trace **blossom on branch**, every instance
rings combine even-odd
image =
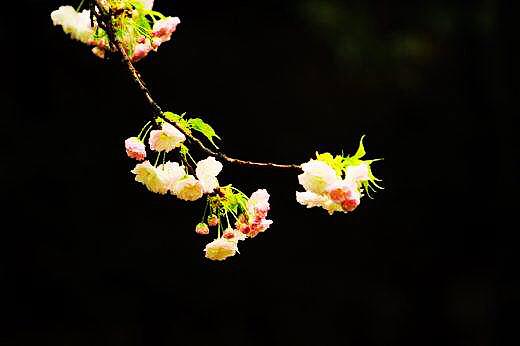
[[[156,51],[161,44],[170,40],[181,20],[177,17],[168,17],[152,9],[154,0],[126,0],[124,1],[103,1],[102,6],[105,11],[111,10],[110,15],[113,32],[112,36],[116,36],[123,46],[131,61],[136,62],[147,56],[152,50]],[[62,6],[51,13],[52,24],[62,26],[63,30],[73,38],[93,47],[92,52],[100,58],[105,58],[107,50],[114,49],[107,45],[110,35],[98,25],[95,19],[93,27],[90,16],[90,10],[85,10],[78,12],[71,6]]]
[[[338,177],[335,171],[326,163],[322,161],[316,160],[311,160],[308,162],[301,165],[303,173],[298,176],[298,180],[301,185],[307,190],[315,193],[320,194],[324,193],[329,186],[338,181]]]
[[[164,182],[170,192],[170,193],[174,194],[175,187],[178,181],[186,175],[186,172],[183,166],[179,165],[179,163],[175,162],[168,161],[163,164],[159,165],[158,168],[162,173],[164,178]]]
[[[199,161],[196,168],[196,175],[203,187],[204,193],[209,193],[213,192],[215,188],[219,187],[218,181],[216,177],[222,170],[222,163],[218,162],[214,157],[208,157],[207,159]]]
[[[82,12],[78,12],[71,6],[62,6],[57,10],[56,10],[51,13],[51,18],[55,26],[59,25],[62,26],[64,32],[70,35],[74,39],[82,42],[88,44],[94,34],[94,30],[91,25],[90,14],[90,10],[83,10]]]
[[[125,140],[125,147],[128,157],[133,158],[140,161],[144,160],[145,157],[146,159],[146,149],[144,144],[139,138],[135,137],[131,137]]]
[[[319,207],[331,214],[338,212],[352,212],[359,206],[362,198],[379,188],[379,180],[372,173],[371,164],[377,160],[363,160],[365,153],[362,136],[357,151],[353,156],[333,155],[329,153],[316,153],[316,158],[300,165],[248,161],[232,158],[221,152],[214,139],[220,139],[213,127],[200,118],[185,118],[185,113],[180,115],[170,112],[163,112],[152,96],[133,64],[147,56],[152,50],[156,51],[161,44],[170,40],[180,21],[178,17],[167,17],[152,9],[154,0],[92,0],[95,9],[91,20],[89,10],[77,11],[70,6],[62,6],[51,14],[52,24],[61,26],[72,38],[90,45],[94,54],[103,59],[108,52],[119,53],[128,70],[154,111],[153,119],[146,123],[137,137],[131,137],[125,140],[125,149],[128,157],[140,161],[131,171],[135,176],[135,181],[142,183],[149,191],[164,195],[168,193],[181,200],[193,202],[205,196],[206,202],[201,222],[194,228],[197,234],[208,235],[211,229],[218,236],[204,247],[205,258],[221,261],[238,254],[238,242],[255,237],[269,228],[274,221],[267,219],[270,210],[269,193],[264,189],[258,189],[249,196],[230,184],[221,187],[218,177],[224,167],[216,158],[228,163],[238,164],[242,166],[293,169],[299,170],[298,181],[305,190],[296,192],[296,201],[308,208]],[[197,162],[192,156],[188,145],[196,145],[201,152],[210,156]],[[146,142],[155,156],[154,165],[147,160]],[[204,140],[212,144],[216,151],[205,146]],[[175,161],[171,161],[171,156],[175,156]]]
[[[133,53],[131,57],[131,61],[136,62],[147,56],[148,54],[152,49],[152,45],[150,40],[149,39],[145,39],[141,42],[135,45]]]
[[[151,165],[149,161],[144,162],[136,165],[132,171],[135,175],[135,180],[143,184],[152,192],[162,194],[166,194],[169,188],[167,182],[166,176],[162,170],[155,167]]]
[[[199,223],[198,225],[197,223],[196,230],[195,228],[196,233],[201,235],[205,235],[209,234],[209,229],[207,224],[203,223]]]
[[[204,252],[205,250],[205,257],[212,260],[222,261],[229,257],[234,256],[237,251],[237,244],[235,241],[226,239],[222,237],[216,239],[205,246]]]
[[[186,139],[185,135],[181,132],[175,127],[168,123],[164,122],[163,121],[161,130],[151,130],[149,140],[150,149],[160,152],[161,151],[169,152],[175,148],[179,147]]]
[[[167,17],[154,23],[152,30],[152,33],[158,44],[159,45],[170,40],[172,35],[176,30],[177,25],[180,24],[180,19],[177,17]]]
[[[380,181],[371,174],[370,164],[376,160],[361,160],[365,155],[362,136],[357,152],[351,157],[344,157],[341,155],[334,156],[329,153],[317,154],[317,158],[301,165],[303,173],[298,176],[299,183],[305,188],[306,192],[296,192],[296,198],[297,202],[309,208],[320,207],[324,209],[331,215],[336,212],[352,212],[359,206],[361,198],[363,195],[362,190],[369,194],[368,188],[375,191],[374,186],[380,188],[375,181]]]
[[[189,175],[176,182],[173,193],[175,194],[175,196],[182,200],[189,201],[194,201],[202,197],[204,192],[202,184],[192,175]]]

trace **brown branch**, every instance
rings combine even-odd
[[[112,14],[110,8],[105,8],[103,4],[104,0],[92,0],[91,5],[91,9],[99,27],[105,30],[109,38],[110,44],[118,51],[132,78],[137,85],[152,108],[155,116],[160,118],[164,121],[174,126],[186,136],[189,140],[197,145],[203,152],[229,163],[244,166],[273,168],[288,169],[292,169],[301,170],[300,165],[294,164],[280,164],[268,162],[256,162],[232,158],[219,151],[214,151],[206,147],[201,141],[176,123],[171,121],[164,116],[162,109],[158,103],[153,98],[149,90],[145,84],[139,73],[131,61],[121,41],[117,39],[114,28],[112,24]],[[155,120],[154,116],[151,117]]]

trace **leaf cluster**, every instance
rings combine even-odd
[[[220,140],[220,138],[212,127],[201,119],[199,118],[192,118],[188,119],[184,117],[186,113],[180,115],[170,112],[164,112],[163,114],[165,118],[172,122],[176,124],[185,131],[190,134],[191,134],[193,130],[198,132],[205,136],[214,147],[218,149],[218,146],[214,142],[213,138],[216,138]],[[163,121],[159,117],[158,123]]]

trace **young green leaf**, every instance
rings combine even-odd
[[[209,124],[205,123],[202,119],[198,118],[194,118],[188,120],[189,127],[192,129],[202,133],[218,150],[218,146],[213,142],[213,136],[220,140],[220,138]]]
[[[353,157],[355,159],[360,159],[365,156],[366,152],[364,148],[363,141],[365,135],[363,135],[360,140],[359,146],[356,152]]]
[[[176,124],[188,133],[191,133],[189,121],[183,118],[183,116],[170,112],[165,112],[164,111],[163,116],[170,121]]]

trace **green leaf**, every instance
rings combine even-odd
[[[172,112],[170,112],[166,111],[168,112],[163,112],[164,117],[173,122],[177,122],[178,121],[182,118],[181,116],[176,114]]]
[[[183,116],[170,112],[163,112],[163,116],[171,122],[172,122],[176,124],[181,128],[187,132],[191,134],[189,121],[183,118]]]
[[[365,135],[363,135],[360,140],[359,146],[356,152],[352,158],[356,159],[360,159],[365,156],[366,152],[364,148],[363,141]]]
[[[192,129],[202,133],[218,150],[218,146],[213,142],[213,136],[220,140],[220,138],[209,124],[205,123],[202,119],[198,118],[194,118],[188,120],[189,127]]]
[[[331,153],[325,152],[327,153],[321,153],[323,154],[316,153],[317,160],[327,163],[329,166],[333,168],[338,176],[341,176],[342,172],[343,164],[343,157],[340,155],[335,156],[337,157],[333,157]]]

